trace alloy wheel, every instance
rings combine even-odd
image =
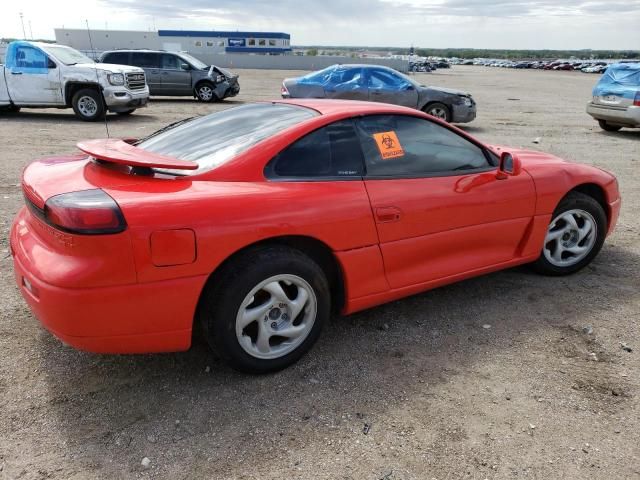
[[[566,267],[575,265],[587,256],[592,250],[597,238],[597,224],[592,215],[582,209],[573,209],[559,214],[550,224],[545,240],[545,245],[543,251],[545,258],[553,265],[560,267]]]
[[[245,352],[254,357],[262,359],[273,359],[282,357],[290,353],[302,344],[311,331],[317,315],[317,299],[314,291],[307,281],[295,275],[281,274],[269,278],[259,283],[247,294],[240,307],[236,317],[236,335],[239,343]]]

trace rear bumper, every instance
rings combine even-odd
[[[632,127],[640,127],[640,107],[635,106],[623,107],[618,107],[596,104],[590,101],[587,105],[586,112],[597,120],[603,120],[613,124]]]
[[[138,283],[92,288],[70,288],[55,286],[39,278],[35,273],[41,270],[24,252],[21,243],[32,234],[25,223],[15,221],[10,236],[10,247],[13,258],[15,279],[20,292],[34,314],[44,327],[65,343],[79,349],[97,353],[145,353],[187,350],[191,344],[192,326],[199,295],[206,278],[198,276],[142,284]],[[70,260],[60,255],[60,264]]]

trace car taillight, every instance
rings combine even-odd
[[[640,91],[637,91],[635,95],[634,102],[634,106],[640,106]]]
[[[54,227],[70,233],[91,235],[120,233],[126,229],[126,223],[123,215],[118,205],[110,196],[100,189],[94,189],[57,195],[48,199],[45,204],[44,211],[45,220]]]

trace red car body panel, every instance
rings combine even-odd
[[[268,181],[263,170],[270,159],[293,141],[322,126],[341,119],[367,114],[397,114],[428,117],[416,110],[390,105],[343,101],[281,101],[301,105],[322,113],[255,145],[231,161],[211,171],[183,177],[161,174],[145,177],[130,174],[126,154],[135,156],[136,165],[180,163],[117,142],[119,161],[113,162],[107,150],[101,150],[108,164],[99,164],[82,154],[35,162],[25,169],[22,186],[27,199],[41,209],[49,198],[63,193],[100,188],[118,203],[128,226],[124,232],[108,235],[77,235],[52,228],[26,207],[17,214],[10,237],[16,280],[25,299],[44,326],[68,344],[88,351],[119,353],[175,351],[189,348],[199,298],[210,275],[227,259],[248,246],[271,239],[301,237],[320,242],[333,252],[344,283],[344,314],[349,313],[466,278],[535,260],[539,256],[553,210],[570,190],[584,184],[596,185],[605,195],[610,232],[614,226],[621,206],[615,177],[594,167],[568,163],[547,154],[509,149],[522,160],[522,174],[499,180],[495,169],[471,174],[414,179],[330,181]],[[478,144],[477,140],[451,126],[437,122]],[[83,144],[92,153],[102,144]],[[499,154],[503,147],[487,147]]]

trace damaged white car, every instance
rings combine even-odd
[[[149,96],[149,92],[144,71],[140,68],[122,65],[98,64],[77,50],[62,45],[24,41],[15,41],[8,45],[4,66],[0,64],[0,108],[18,112],[22,107],[37,108],[72,108],[79,119],[86,121],[95,121],[103,118],[108,111],[126,115],[147,104]]]

